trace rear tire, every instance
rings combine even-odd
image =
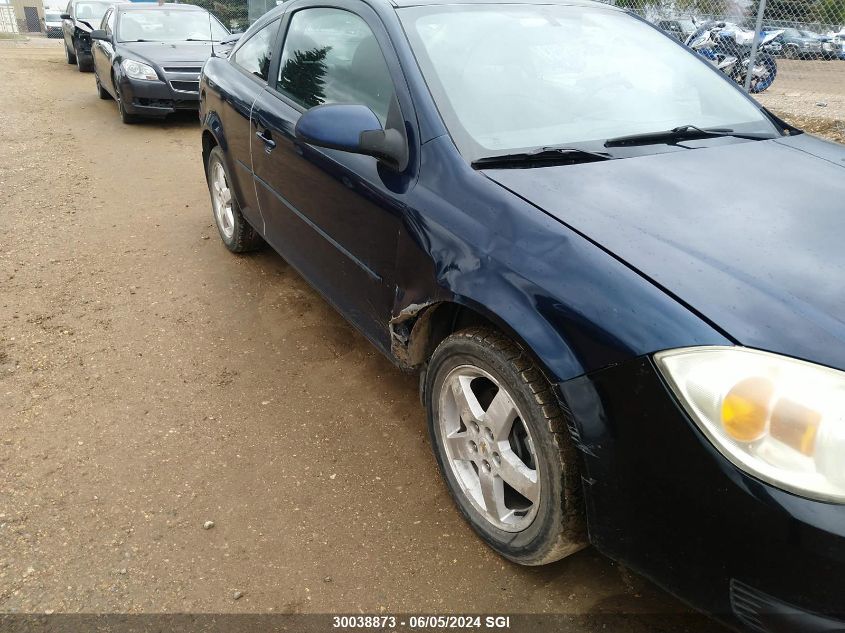
[[[521,565],[539,565],[553,562],[587,546],[576,453],[560,403],[540,370],[515,343],[494,329],[475,327],[452,334],[436,348],[425,372],[425,401],[432,447],[448,488],[462,515],[483,540],[502,556]]]
[[[209,153],[206,165],[206,176],[211,197],[213,214],[220,236],[224,244],[231,252],[238,253],[248,252],[261,248],[265,243],[263,239],[258,233],[246,220],[243,216],[231,186],[232,181],[225,163],[223,152],[219,146],[215,146]]]

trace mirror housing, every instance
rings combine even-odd
[[[91,40],[99,40],[110,41],[110,37],[105,30],[98,29],[91,31],[90,36]]]
[[[60,16],[61,19],[72,19],[69,13],[61,13]]]
[[[325,104],[311,108],[301,115],[295,127],[295,136],[298,140],[311,145],[375,157],[398,171],[404,171],[408,164],[408,145],[405,136],[398,130],[390,128],[384,130],[378,118],[368,106],[345,104]]]

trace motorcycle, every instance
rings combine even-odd
[[[751,72],[750,93],[761,93],[772,85],[777,74],[777,65],[774,55],[780,45],[775,40],[784,31],[780,30],[765,32],[760,40],[754,64],[751,64],[751,51],[754,35],[753,31],[744,29],[735,24],[710,21],[701,26],[686,39],[685,44],[705,58],[739,84],[744,86],[747,74]]]

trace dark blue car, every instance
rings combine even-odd
[[[200,86],[203,153],[217,227],[227,248],[240,253],[269,243],[397,366],[418,373],[433,449],[456,505],[481,538],[510,561],[533,566],[557,560],[589,544],[728,623],[759,631],[825,631],[844,626],[845,491],[845,147],[803,134],[772,115],[700,58],[638,17],[611,6],[581,1],[293,0],[265,15],[249,29],[228,58],[212,57],[204,67]]]

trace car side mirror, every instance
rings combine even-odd
[[[408,145],[405,137],[398,129],[383,129],[378,117],[365,105],[335,104],[326,104],[313,107],[301,115],[295,127],[295,136],[298,140],[311,145],[375,157],[398,171],[404,171],[408,164]]]
[[[105,30],[98,29],[91,31],[90,36],[91,40],[99,40],[110,41],[111,38]]]
[[[72,19],[69,13],[62,13],[61,15],[60,13],[60,18],[64,20],[65,19]]]

